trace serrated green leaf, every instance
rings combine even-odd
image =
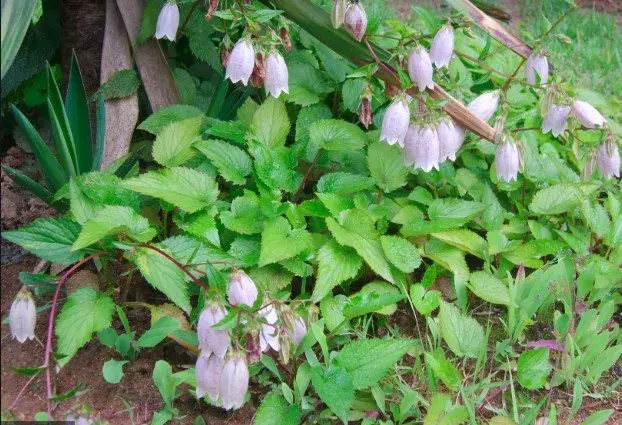
[[[421,263],[421,258],[416,247],[407,240],[398,236],[381,236],[380,240],[386,258],[396,267],[404,273],[412,273]]]
[[[308,142],[309,138],[309,127],[315,122],[319,120],[331,118],[332,114],[329,108],[324,104],[319,104],[302,108],[298,114],[296,122],[296,134],[295,138],[297,142],[303,143],[305,146]]]
[[[461,199],[449,198],[442,199],[436,199],[429,204],[428,214],[431,221],[454,220],[469,220],[477,215],[486,209],[487,205],[479,202],[467,201]]]
[[[59,264],[71,264],[77,262],[84,256],[84,252],[79,250],[73,251],[72,246],[78,237],[81,229],[80,225],[73,221],[63,218],[39,218],[29,225],[17,230],[2,232],[2,237],[10,241],[19,245],[40,258]]]
[[[170,334],[179,329],[181,325],[179,321],[170,316],[163,316],[156,321],[138,340],[137,343],[139,347],[154,347],[166,338]]]
[[[143,194],[161,199],[174,205],[187,212],[193,213],[214,203],[219,193],[218,186],[212,177],[200,171],[183,167],[175,167],[156,171],[151,171],[134,178],[126,180],[123,185],[127,188]]]
[[[426,291],[425,285],[419,284],[411,285],[410,292],[411,300],[416,310],[422,315],[427,316],[439,307],[441,296],[440,292],[434,290]]]
[[[409,173],[409,169],[404,164],[401,149],[397,146],[392,146],[382,142],[376,142],[369,146],[367,156],[367,163],[372,177],[378,186],[386,192],[390,192],[400,188],[406,185]]]
[[[293,150],[283,147],[272,149],[257,143],[252,148],[252,154],[255,159],[254,164],[256,176],[267,186],[272,189],[279,190],[284,190],[290,193],[295,193],[301,182],[303,177],[298,168],[298,158]]]
[[[311,380],[314,388],[320,398],[342,422],[347,424],[350,408],[354,400],[354,391],[353,380],[350,374],[345,370],[341,368],[330,368],[324,371],[318,365],[311,370]]]
[[[261,233],[264,227],[266,218],[261,211],[259,199],[255,193],[251,191],[245,191],[243,196],[237,197],[232,201],[230,211],[223,211],[220,215],[220,220],[226,228],[235,232],[248,235]]]
[[[137,127],[139,130],[143,130],[155,135],[159,134],[164,128],[173,123],[199,117],[204,121],[204,116],[203,112],[194,106],[186,105],[173,105],[159,110],[150,116]]]
[[[282,395],[273,392],[267,395],[263,400],[256,413],[253,423],[253,425],[298,425],[301,420],[302,413],[298,405],[289,405]]]
[[[148,242],[157,234],[157,230],[149,225],[149,221],[137,213],[130,207],[116,206],[105,206],[96,214],[94,218],[87,221],[84,225],[79,236],[73,245],[73,250],[81,250],[97,242],[106,236],[115,235],[121,233],[125,234],[132,239],[141,242]]]
[[[416,345],[415,340],[405,339],[367,339],[353,342],[346,344],[339,352],[335,358],[335,363],[345,369],[352,378],[353,384],[355,389],[361,389],[369,387],[375,384],[385,377],[394,364],[400,359],[412,348]]]
[[[526,351],[522,353],[517,362],[517,379],[520,384],[527,389],[536,390],[544,387],[548,376],[552,368],[549,362],[549,348],[534,348]]]
[[[289,87],[290,91],[285,97],[285,100],[301,106],[308,106],[319,102],[327,94],[335,90],[333,83],[326,74],[308,63],[298,61],[288,62],[289,78],[290,83]]]
[[[153,157],[155,161],[164,166],[169,167],[176,167],[185,163],[194,156],[195,152],[192,145],[199,140],[202,121],[201,117],[196,117],[181,121],[174,122],[166,126],[163,130],[159,132],[153,145]]]
[[[586,185],[580,186],[572,184],[563,183],[554,185],[538,191],[533,197],[529,206],[530,210],[535,213],[548,215],[561,214],[572,210],[581,203],[585,197],[598,188],[598,186],[592,185]]]
[[[218,247],[220,247],[220,239],[218,229],[216,225],[216,221],[212,214],[204,211],[200,211],[192,214],[178,214],[174,216],[174,220],[178,227],[192,235],[209,242]]]
[[[207,141],[201,141],[195,144],[195,148],[205,155],[218,169],[220,175],[226,180],[238,185],[244,185],[246,181],[246,177],[252,173],[252,161],[248,154],[243,150],[237,147],[225,142],[217,140],[209,140]]]
[[[140,80],[135,70],[131,69],[125,69],[117,72],[108,78],[106,82],[102,84],[98,90],[91,96],[91,102],[95,101],[100,94],[104,96],[104,100],[124,98],[136,93],[140,85]]]
[[[124,375],[123,366],[129,362],[127,361],[121,361],[110,359],[103,364],[102,370],[102,374],[106,382],[112,384],[116,384],[120,382]]]
[[[386,291],[380,292],[367,290],[369,291],[360,291],[359,293],[349,297],[348,301],[343,308],[343,313],[346,318],[350,319],[367,314],[376,312],[380,312],[388,307],[394,306],[398,302],[404,299],[403,295],[399,293],[391,293]]]
[[[350,151],[359,150],[363,148],[366,142],[366,136],[364,131],[354,124],[342,120],[330,119],[325,119],[313,123],[309,128],[309,144],[316,147],[331,151]]]
[[[258,141],[266,147],[272,148],[284,146],[290,130],[290,124],[286,108],[282,100],[272,97],[268,97],[255,113],[250,129],[249,137]]]
[[[470,288],[472,292],[480,298],[491,303],[510,306],[511,302],[508,288],[501,280],[489,273],[485,272],[475,272],[470,274]]]
[[[439,318],[441,330],[443,338],[453,353],[458,356],[476,358],[483,345],[485,342],[484,331],[481,325],[475,319],[465,315],[456,307],[451,304],[441,301],[440,306]]]
[[[312,297],[314,302],[318,302],[328,295],[333,288],[344,281],[355,277],[362,264],[362,260],[352,248],[341,246],[335,240],[331,240],[324,245],[320,249],[317,256],[318,266],[317,278]]]
[[[442,351],[439,351],[431,353],[425,353],[424,357],[427,367],[431,368],[435,375],[449,388],[455,391],[459,388],[462,381],[462,377],[459,370],[457,369],[455,365],[445,358]]]
[[[267,224],[262,234],[261,248],[259,265],[262,266],[291,258],[312,247],[313,243],[311,235],[308,231],[301,229],[292,229],[288,221],[282,217],[277,217],[275,220]]]
[[[70,294],[58,317],[54,332],[58,338],[57,349],[58,353],[65,356],[59,363],[66,364],[77,351],[91,339],[92,334],[110,326],[115,305],[110,297],[99,293],[91,287],[82,287]]]
[[[448,244],[456,247],[480,258],[485,258],[488,251],[488,244],[485,239],[484,239],[476,233],[467,229],[455,229],[442,232],[431,233],[432,236]]]
[[[249,275],[256,284],[259,287],[263,290],[268,292],[274,294],[290,285],[294,276],[293,274],[280,265],[272,264],[264,267],[256,268],[250,270]]]
[[[349,327],[343,323],[347,320],[346,319],[343,313],[343,309],[348,300],[346,296],[342,295],[338,295],[334,297],[325,297],[320,303],[320,309],[327,328],[330,332],[334,332],[338,328],[345,330]]]
[[[370,177],[342,172],[336,172],[323,175],[317,183],[317,191],[325,193],[334,193],[340,195],[348,195],[370,189],[373,187],[374,183]]]

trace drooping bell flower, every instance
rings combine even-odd
[[[361,104],[358,111],[359,121],[367,130],[372,122],[372,107],[371,102],[372,98],[372,94],[371,90],[368,85],[361,96]]]
[[[619,151],[612,135],[610,135],[607,141],[600,146],[597,155],[597,165],[600,173],[604,178],[609,179],[614,176],[620,178],[620,171],[621,161]]]
[[[388,144],[393,145],[397,143],[402,147],[404,147],[404,142],[409,128],[410,120],[410,111],[406,99],[402,98],[398,98],[389,106],[385,112],[383,120],[380,141],[386,141]]]
[[[272,51],[267,57],[265,69],[265,85],[266,93],[271,94],[273,97],[278,98],[282,92],[289,94],[289,75],[287,66],[281,54],[277,51]]]
[[[488,122],[492,118],[498,107],[500,98],[499,93],[497,90],[485,93],[479,96],[467,105],[467,108],[482,120]]]
[[[259,338],[260,336],[260,346],[262,352],[266,352],[270,347],[278,352],[280,348],[279,337],[279,332],[276,324],[278,321],[278,316],[275,308],[271,303],[265,307],[259,310],[259,314],[265,319],[267,323],[262,323]]]
[[[403,148],[403,158],[405,166],[413,166],[415,162],[415,154],[414,147],[416,143],[416,140],[419,136],[420,127],[417,124],[413,123],[409,125],[407,133],[405,137]]]
[[[448,67],[453,54],[454,46],[454,35],[452,25],[445,25],[437,32],[433,40],[430,50],[430,58],[435,65],[439,68],[444,67]]]
[[[165,38],[171,41],[175,39],[178,30],[180,19],[180,13],[177,4],[168,0],[161,10],[157,21],[155,37],[159,39]]]
[[[508,182],[516,180],[520,169],[520,165],[521,161],[520,156],[520,152],[516,143],[511,139],[506,139],[499,142],[496,151],[495,160],[496,172],[498,180]]]
[[[243,354],[239,352],[234,352],[230,358],[226,360],[221,373],[220,379],[219,392],[222,399],[223,407],[227,410],[236,409],[242,406],[244,401],[244,397],[248,389],[249,379],[249,373],[247,363]]]
[[[549,66],[547,58],[542,52],[538,52],[530,55],[526,62],[525,68],[525,72],[527,80],[530,84],[537,84],[537,78],[536,73],[539,77],[540,81],[540,85],[546,85],[549,75]]]
[[[244,304],[251,307],[256,301],[258,294],[257,287],[248,275],[243,270],[234,270],[229,281],[227,293],[229,302],[232,305]]]
[[[18,293],[11,306],[9,315],[10,321],[10,329],[13,338],[18,340],[20,343],[24,343],[28,339],[33,340],[35,336],[34,332],[36,324],[36,308],[35,303],[27,287],[24,285]]]
[[[341,27],[344,23],[345,16],[345,12],[347,7],[347,0],[335,0],[333,6],[331,17],[331,22],[334,28],[337,29]]]
[[[437,127],[437,132],[439,143],[439,160],[441,163],[447,160],[455,161],[457,152],[463,143],[465,134],[460,127],[456,126],[451,119],[446,118],[441,121]]]
[[[599,111],[589,103],[584,101],[576,100],[573,105],[572,112],[575,117],[579,120],[584,127],[589,128],[595,128],[596,126],[603,127],[606,121],[605,118],[601,115]]]
[[[197,327],[197,333],[199,341],[199,347],[203,355],[209,355],[212,353],[221,359],[225,357],[227,351],[231,345],[229,330],[221,330],[215,329],[212,327],[226,317],[227,313],[224,307],[217,303],[214,303],[207,306],[202,312],[198,320]]]
[[[296,316],[293,320],[293,322],[289,324],[286,328],[288,335],[295,346],[298,346],[302,341],[307,332],[307,328],[305,322],[300,316]]]
[[[366,32],[368,21],[367,15],[363,7],[358,0],[352,0],[347,6],[344,17],[344,25],[348,31],[357,41],[361,41]]]
[[[434,88],[432,63],[429,55],[425,48],[421,46],[417,46],[409,55],[408,64],[408,69],[410,78],[417,86],[420,91],[424,91],[427,88],[433,89]]]
[[[426,126],[419,128],[415,125],[412,125],[406,138],[405,151],[405,162],[407,166],[414,165],[414,169],[421,169],[425,172],[429,172],[434,168],[439,169],[440,148],[440,144],[436,130],[433,126]]]
[[[236,44],[228,56],[227,61],[225,78],[230,79],[232,83],[236,83],[240,81],[246,86],[253,72],[255,65],[255,52],[251,43],[247,39],[242,39],[236,43]]]
[[[206,393],[212,401],[216,401],[219,396],[221,375],[224,363],[223,359],[215,355],[205,355],[203,352],[197,359],[195,367],[195,372],[197,384],[196,391],[196,398],[202,398]]]
[[[571,106],[560,106],[553,104],[544,118],[542,129],[543,133],[552,132],[553,136],[557,137],[565,131],[567,124],[567,119],[569,114],[571,110]]]

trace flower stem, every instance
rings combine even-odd
[[[179,268],[196,284],[200,286],[205,290],[209,289],[209,285],[202,281],[196,277],[181,263],[170,255],[165,251],[152,245],[146,244],[139,244],[138,247],[150,249],[158,253],[173,263]]]

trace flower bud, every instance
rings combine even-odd
[[[363,126],[367,129],[372,122],[372,114],[371,97],[371,93],[368,95],[363,95],[361,99],[361,104],[359,110],[358,117],[359,115],[359,120]]]
[[[596,159],[597,155],[594,149],[589,154],[586,162],[582,170],[581,177],[581,181],[591,181],[596,165]]]
[[[219,5],[219,0],[210,0],[207,12],[205,16],[205,19],[210,19],[217,10]]]
[[[459,126],[455,125],[451,119],[445,118],[440,123],[437,128],[437,133],[439,141],[439,161],[443,162],[448,159],[455,162],[457,152],[461,146],[464,140],[465,133]]]
[[[344,23],[346,7],[347,7],[347,0],[335,0],[334,3],[331,16],[331,21],[334,28],[337,29],[341,27]]]
[[[166,38],[172,42],[175,38],[178,30],[180,18],[179,8],[175,3],[168,1],[162,8],[159,15],[156,27],[155,37],[158,39]]]
[[[280,30],[280,38],[283,46],[288,53],[292,50],[292,44],[290,35],[288,29],[285,27],[281,27]]]
[[[293,344],[289,335],[289,334],[284,327],[279,334],[279,344],[280,348],[279,353],[279,357],[284,364],[288,364],[291,358],[292,352]]]
[[[515,282],[516,284],[520,284],[524,283],[525,277],[526,277],[526,273],[525,268],[522,263],[521,263],[518,269],[516,276]]]
[[[358,41],[361,41],[366,32],[368,21],[366,13],[363,7],[358,0],[355,0],[350,2],[346,9],[344,17],[344,24],[349,33]]]
[[[535,53],[530,55],[526,62],[525,71],[526,77],[528,82],[532,84],[537,84],[537,79],[536,74],[539,75],[541,85],[546,85],[549,75],[549,66],[548,61],[546,56],[540,52],[541,53]]]
[[[246,86],[253,72],[255,65],[255,52],[251,43],[245,39],[238,41],[229,55],[227,60],[226,73],[225,78],[230,79],[232,83],[236,83],[240,81]]]
[[[196,363],[195,370],[197,384],[196,393],[196,398],[202,398],[206,393],[212,401],[216,401],[219,395],[221,375],[224,363],[223,359],[215,355],[207,355],[203,353],[198,358]]]
[[[28,339],[32,340],[36,337],[34,333],[36,322],[36,307],[33,299],[27,287],[24,285],[18,293],[11,306],[9,315],[10,321],[10,329],[13,338],[18,340],[20,343],[24,343]]]
[[[573,105],[572,112],[575,117],[581,122],[584,127],[589,128],[594,128],[597,126],[602,127],[606,121],[597,109],[593,107],[590,103],[578,100],[576,100]]]
[[[518,147],[514,141],[509,139],[499,142],[496,151],[495,160],[496,172],[498,180],[501,181],[509,182],[513,180],[517,180],[518,173],[520,168],[520,153]]]
[[[248,389],[249,379],[249,373],[247,363],[245,357],[242,353],[236,352],[226,361],[222,370],[220,379],[219,392],[222,399],[223,407],[227,410],[236,409],[242,406],[244,401],[244,397]]]
[[[396,99],[385,112],[383,120],[380,141],[386,141],[388,144],[393,145],[397,142],[403,148],[406,135],[408,131],[410,122],[410,113],[408,105],[405,99]]]
[[[272,95],[273,97],[278,98],[282,92],[289,94],[289,75],[287,66],[283,58],[279,52],[273,51],[268,55],[265,70],[265,86],[266,92]]]
[[[248,363],[252,364],[257,363],[261,360],[262,354],[260,339],[260,332],[255,330],[248,333],[246,337],[246,358]]]
[[[597,155],[597,163],[600,174],[605,178],[608,179],[612,178],[613,176],[620,177],[620,169],[621,161],[618,148],[611,136],[607,141],[600,146]]]
[[[411,80],[415,83],[420,91],[423,91],[427,88],[434,89],[433,74],[433,69],[430,57],[424,47],[418,46],[410,53],[408,61],[408,69]]]
[[[256,56],[255,65],[250,79],[252,87],[258,88],[263,86],[265,81],[266,75],[266,66],[263,54],[259,53]]]
[[[229,283],[227,293],[230,305],[234,305],[244,304],[251,307],[256,301],[258,294],[257,288],[249,276],[243,270],[235,270],[232,274]]]
[[[544,119],[542,129],[543,133],[552,132],[553,136],[557,137],[565,131],[567,123],[567,118],[571,110],[571,106],[559,106],[552,104],[547,114]]]
[[[288,335],[291,339],[296,348],[302,341],[307,332],[307,328],[305,323],[303,319],[299,316],[294,318],[294,319],[292,324],[286,328]]]
[[[279,352],[280,346],[278,335],[278,328],[275,326],[278,320],[278,316],[274,305],[270,304],[260,310],[259,314],[268,322],[261,325],[260,340],[260,347],[262,352],[266,352],[270,347]]]
[[[230,50],[224,47],[221,48],[220,56],[222,65],[225,69],[227,66],[229,57],[231,52],[230,51]]]
[[[454,50],[454,35],[452,25],[445,25],[437,32],[433,40],[430,50],[430,58],[435,65],[439,68],[444,67],[448,67]]]
[[[197,331],[199,342],[199,347],[203,355],[209,356],[211,353],[220,358],[224,358],[231,345],[230,335],[228,330],[221,330],[213,329],[213,326],[220,322],[227,314],[225,308],[218,304],[213,304],[207,306],[202,312],[198,320],[197,327]]]
[[[440,148],[440,144],[436,130],[431,126],[419,128],[412,124],[406,137],[405,150],[405,162],[407,166],[414,165],[414,169],[421,169],[425,172],[429,172],[434,168],[439,169]]]
[[[467,108],[482,120],[488,122],[492,117],[498,108],[500,99],[498,91],[492,91],[483,94],[479,96],[467,105]]]

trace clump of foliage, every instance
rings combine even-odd
[[[111,170],[75,175],[55,198],[67,200],[70,209],[59,218],[44,218],[2,236],[50,262],[70,266],[61,276],[23,274],[24,283],[42,293],[53,291],[44,367],[29,372],[51,374],[54,364],[63,366],[94,336],[118,353],[103,365],[103,377],[112,384],[123,380],[123,365],[168,338],[197,354],[197,367],[175,371],[164,359],[157,362],[152,375],[165,403],[152,420],[160,425],[180,415],[174,404],[180,385],[210,404],[234,410],[249,401],[248,383],[263,387],[255,421],[257,425],[342,422],[452,424],[481,422],[529,424],[545,416],[555,424],[558,410],[546,393],[562,387],[572,393],[572,417],[588,392],[607,397],[617,389],[603,377],[622,353],[617,315],[622,261],[620,192],[617,135],[601,113],[581,103],[559,69],[552,74],[540,45],[556,37],[552,25],[533,44],[533,56],[524,59],[477,30],[461,15],[445,21],[419,8],[416,23],[381,18],[380,2],[365,8],[362,1],[325,2],[326,12],[308,1],[273,2],[283,10],[258,2],[210,1],[205,15],[196,12],[198,2],[148,1],[140,37],[177,38],[169,46],[174,75],[184,103],[155,112],[137,127],[154,137],[151,160],[122,179]],[[69,293],[55,323],[56,302],[68,277],[91,260],[105,273],[114,265],[128,279],[110,280],[105,291],[84,286]],[[324,31],[374,59],[359,68],[319,41]],[[133,299],[133,288],[141,276],[170,302],[154,305]],[[151,328],[138,337],[124,312],[132,307],[150,310]],[[495,119],[493,140],[478,137],[465,123]],[[469,104],[466,121],[447,106],[457,99]],[[603,423],[613,412],[601,410],[589,423]],[[121,335],[111,327],[116,315],[123,326]],[[387,67],[401,86],[388,84]],[[435,95],[441,86],[455,99]]]

